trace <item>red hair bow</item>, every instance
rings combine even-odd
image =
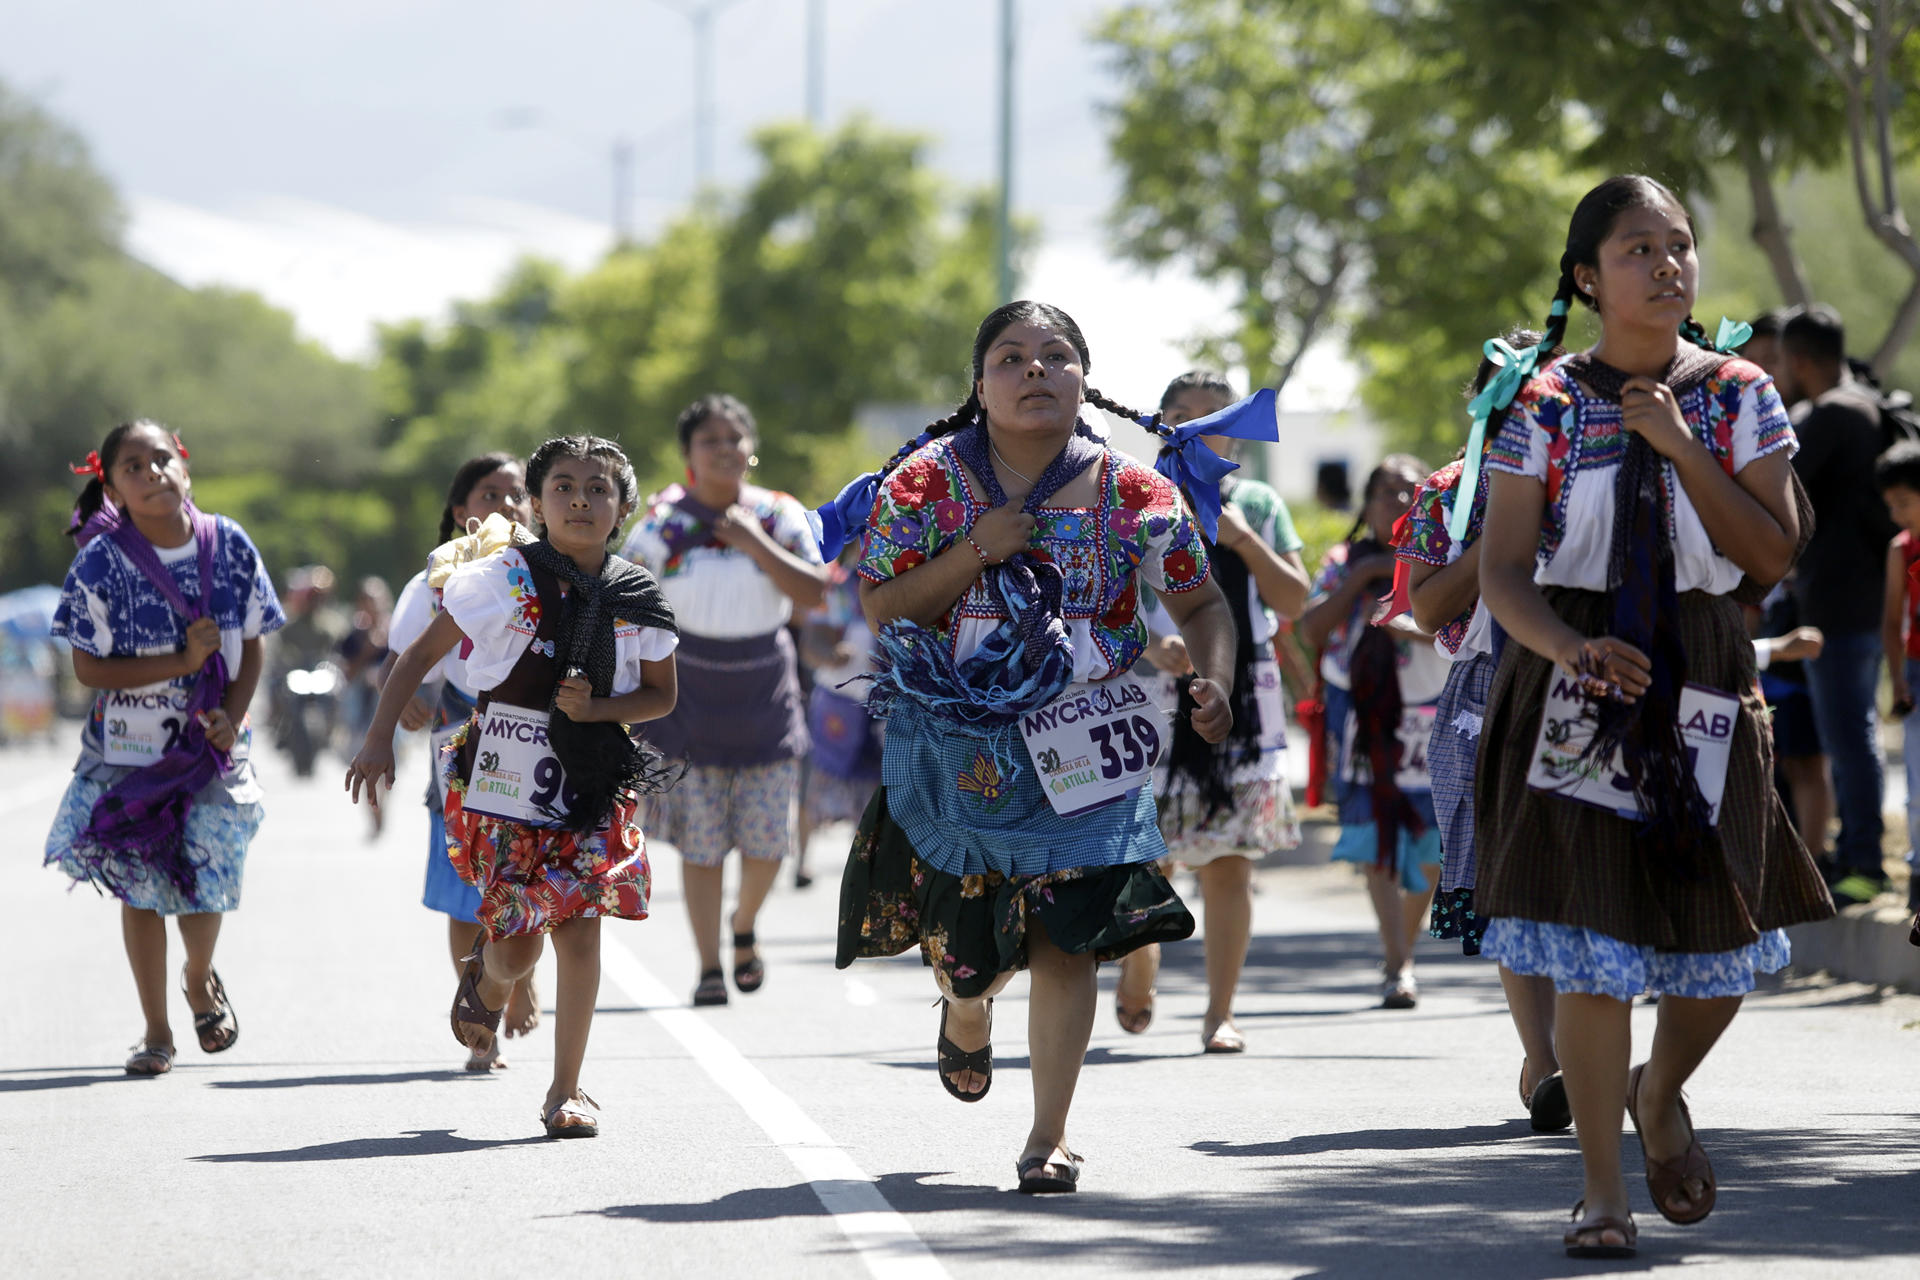
[[[74,475],[90,476],[104,483],[105,478],[104,471],[98,451],[90,451],[83,463],[75,464],[70,464],[70,470]]]
[[[178,454],[182,461],[190,460],[190,453],[184,445],[178,433],[171,433],[172,442]]]

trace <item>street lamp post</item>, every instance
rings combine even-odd
[[[1012,301],[1014,282],[1011,250],[1011,201],[1013,178],[1013,132],[1016,0],[1002,0],[1001,7],[999,181],[997,225],[998,281],[1001,301]]]
[[[656,0],[685,16],[691,22],[695,44],[694,56],[695,66],[694,159],[696,186],[703,188],[713,179],[713,140],[715,120],[714,19],[718,13],[740,0],[705,0],[701,3],[692,3],[687,0]]]

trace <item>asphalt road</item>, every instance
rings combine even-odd
[[[1034,1199],[1013,1195],[1013,1163],[1029,1121],[1023,981],[997,1004],[995,1089],[976,1107],[950,1101],[933,1074],[933,986],[914,956],[837,971],[831,965],[841,827],[818,837],[815,888],[781,887],[762,920],[767,986],[721,1010],[686,1009],[696,971],[671,848],[655,845],[654,919],[607,926],[605,976],[583,1083],[605,1109],[597,1141],[546,1142],[536,1119],[551,1057],[550,1027],[511,1047],[511,1071],[467,1077],[446,1026],[452,986],[441,919],[419,906],[425,815],[405,802],[376,842],[339,794],[335,763],[307,784],[268,761],[269,817],[250,858],[244,909],[228,918],[217,961],[244,1024],[239,1045],[215,1058],[187,1046],[170,1077],[130,1081],[119,1068],[141,1025],[111,903],[41,867],[41,844],[70,759],[63,747],[0,752],[0,823],[18,836],[0,870],[18,979],[0,1005],[0,1273],[9,1276],[863,1276],[1117,1275],[1536,1277],[1685,1268],[1690,1276],[1915,1276],[1920,1238],[1920,999],[1801,979],[1772,983],[1754,997],[1690,1092],[1722,1189],[1714,1216],[1687,1230],[1660,1221],[1636,1178],[1641,1255],[1631,1263],[1577,1263],[1561,1256],[1558,1233],[1580,1186],[1572,1137],[1530,1135],[1513,1094],[1519,1052],[1490,966],[1431,942],[1421,960],[1424,1001],[1411,1014],[1375,1010],[1377,949],[1361,886],[1346,869],[1301,864],[1261,870],[1253,954],[1240,1001],[1247,1055],[1199,1056],[1203,985],[1198,942],[1170,949],[1153,1028],[1138,1038],[1120,1032],[1105,997],[1069,1140],[1088,1160],[1079,1195]],[[1643,1045],[1654,1012],[1635,1012]],[[177,994],[175,1029],[191,1027]]]

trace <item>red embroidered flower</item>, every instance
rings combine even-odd
[[[929,457],[920,457],[909,462],[896,471],[890,483],[890,490],[896,501],[917,506],[951,497],[951,485],[943,469]]]
[[[916,549],[909,549],[893,559],[891,565],[893,572],[896,576],[905,572],[925,562],[927,558],[924,553]]]
[[[1125,507],[1135,510],[1143,510],[1148,507],[1154,495],[1154,487],[1139,470],[1128,469],[1118,480],[1118,492],[1122,503]]]
[[[1169,583],[1184,583],[1194,578],[1197,574],[1198,567],[1193,555],[1185,549],[1178,549],[1166,556],[1163,563]]]
[[[1131,578],[1127,585],[1100,620],[1100,624],[1104,629],[1116,630],[1130,625],[1135,619],[1137,612],[1137,593]]]

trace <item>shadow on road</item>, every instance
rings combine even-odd
[[[203,1155],[190,1158],[199,1163],[289,1163],[468,1153],[497,1148],[546,1144],[550,1140],[543,1136],[494,1140],[480,1140],[457,1137],[452,1129],[410,1131],[398,1137],[357,1139],[284,1150]]]
[[[1246,1168],[1231,1193],[1136,1198],[1100,1182],[1097,1162],[1078,1195],[1028,1199],[998,1187],[929,1183],[935,1172],[883,1175],[877,1186],[944,1260],[1032,1269],[1056,1258],[1082,1267],[1104,1260],[1117,1272],[1244,1267],[1250,1272],[1305,1268],[1312,1276],[1389,1277],[1435,1273],[1532,1280],[1593,1274],[1593,1265],[1563,1257],[1558,1239],[1579,1186],[1579,1164],[1571,1136],[1532,1139],[1519,1121],[1454,1129],[1364,1130],[1304,1135],[1276,1143],[1196,1143],[1205,1155],[1271,1161]],[[1688,1257],[1800,1257],[1825,1261],[1910,1256],[1913,1244],[1911,1207],[1920,1201],[1920,1161],[1903,1171],[1885,1172],[1885,1162],[1912,1155],[1911,1133],[1904,1125],[1864,1132],[1832,1129],[1702,1131],[1720,1176],[1720,1203],[1708,1222],[1686,1230],[1666,1223],[1650,1208],[1638,1173],[1630,1182],[1641,1230],[1639,1259],[1607,1268],[1609,1274],[1677,1263]],[[753,1222],[826,1213],[810,1185],[736,1190],[714,1201],[617,1204],[588,1214],[654,1224]],[[1623,1153],[1637,1172],[1639,1148],[1629,1141]]]
[[[459,1069],[448,1068],[397,1072],[321,1075],[259,1079],[220,1080],[211,1082],[212,1087],[223,1089],[267,1089],[349,1085],[385,1085],[425,1081],[444,1082],[466,1079],[486,1079],[485,1073],[469,1073]]]

